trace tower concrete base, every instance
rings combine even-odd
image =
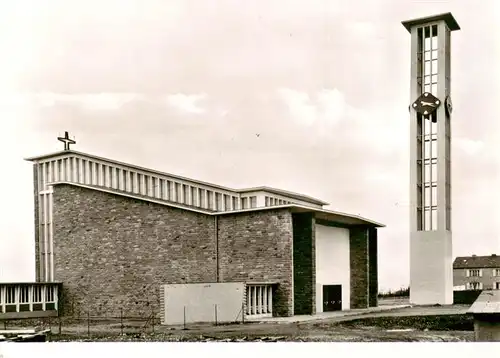
[[[451,232],[447,231],[418,231],[411,234],[410,243],[410,303],[417,305],[431,305],[435,304],[448,305],[453,304],[453,274],[452,239]]]

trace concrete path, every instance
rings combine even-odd
[[[328,320],[329,321],[341,321],[352,320],[360,318],[379,317],[404,316],[446,315],[455,314],[465,314],[470,306],[466,305],[432,306],[413,306],[409,305],[382,306],[365,309],[356,309],[343,311],[325,312],[319,313],[315,315],[300,315],[289,317],[274,317],[255,319],[251,319],[248,321],[267,323],[294,323],[318,321]]]

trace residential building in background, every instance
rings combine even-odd
[[[457,257],[453,264],[453,282],[455,291],[468,290],[500,290],[500,256],[493,254],[489,256],[477,256],[475,255],[463,257]]]

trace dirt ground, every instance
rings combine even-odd
[[[178,328],[156,327],[154,333],[151,328],[142,332],[127,327],[122,335],[118,326],[111,330],[109,325],[101,329],[94,327],[89,337],[84,327],[77,327],[65,329],[61,335],[54,334],[50,337],[50,341],[148,341],[167,342],[196,341],[226,341],[230,342],[249,341],[301,341],[334,342],[402,342],[421,341],[448,342],[473,341],[473,331],[439,331],[420,329],[387,329],[382,327],[361,325],[349,326],[334,322],[324,323],[253,323],[217,326],[199,326],[186,329]]]
[[[106,341],[110,342],[133,341],[167,342],[198,341],[219,341],[236,342],[255,341],[274,342],[283,341],[340,342],[458,342],[474,341],[472,318],[464,314],[469,306],[454,306],[435,307],[412,307],[396,309],[390,311],[331,317],[312,318],[297,322],[292,319],[278,322],[253,322],[217,325],[211,324],[203,324],[183,326],[162,326],[157,323],[153,325],[139,320],[93,320],[89,323],[85,320],[63,319],[60,324],[58,319],[37,323],[40,328],[50,328],[52,333],[49,337],[50,341],[58,342],[79,341]],[[32,327],[23,322],[8,322],[8,329]]]

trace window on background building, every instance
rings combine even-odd
[[[199,207],[200,207],[204,208],[206,204],[205,190],[201,189],[198,189],[198,197],[199,199],[198,203]]]
[[[222,198],[222,194],[216,192],[215,194],[216,208],[214,208],[218,211],[222,211],[222,203],[223,205]]]
[[[199,205],[198,202],[197,196],[198,192],[198,189],[195,187],[191,187],[191,205],[195,206]]]
[[[7,286],[6,289],[6,299],[5,303],[10,304],[11,304],[15,303],[15,287],[13,286]]]
[[[467,284],[467,289],[470,290],[477,290],[482,289],[482,283],[478,282],[471,282]]]
[[[42,286],[34,286],[33,289],[33,301],[34,303],[38,303],[42,302]]]
[[[122,190],[124,191],[128,190],[127,181],[128,175],[126,170],[122,170],[121,172],[122,180],[121,178],[122,186]]]
[[[191,205],[189,198],[190,188],[188,185],[183,184],[182,186],[183,194],[183,204]]]
[[[151,191],[150,182],[150,176],[146,175],[144,175],[144,195],[149,196],[150,196],[150,189]]]
[[[498,277],[500,277],[500,268],[497,268],[493,269],[493,276]]]
[[[53,302],[54,300],[54,286],[47,286],[46,289],[46,301],[49,302]]]
[[[500,282],[495,282],[495,286],[494,286],[496,290],[500,290]]]
[[[214,193],[212,191],[208,191],[207,189],[207,208],[209,209],[213,209],[214,205],[213,198],[214,200]]]
[[[122,183],[122,179],[121,170],[120,168],[116,168],[114,169],[115,183],[115,189],[117,189],[121,190],[123,184]]]
[[[21,286],[20,289],[20,302],[23,303],[28,303],[29,301],[29,287],[27,286]]]
[[[481,270],[479,269],[472,269],[468,270],[468,277],[479,277],[483,276],[481,274]]]

